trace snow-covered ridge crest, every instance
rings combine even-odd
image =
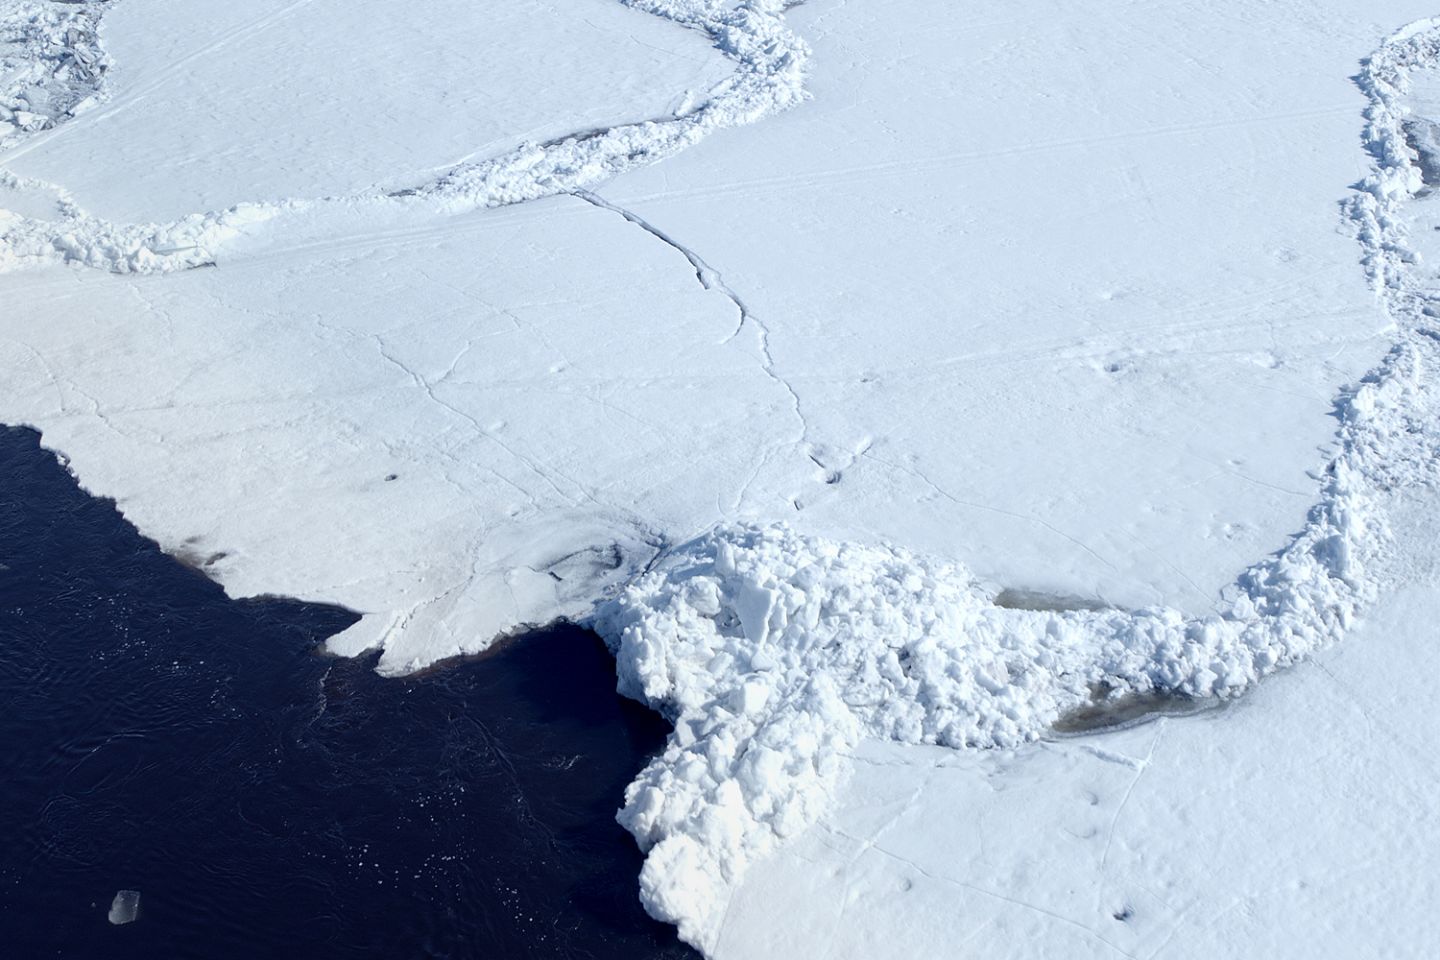
[[[1244,571],[1226,592],[1221,613],[1195,619],[1172,609],[1044,611],[1004,608],[960,566],[894,548],[837,542],[802,535],[781,525],[722,527],[676,549],[597,610],[592,623],[616,653],[621,691],[664,712],[676,725],[669,744],[628,789],[620,819],[647,852],[641,895],[652,915],[677,924],[683,938],[705,951],[715,945],[729,896],[750,863],[817,818],[848,771],[850,748],[864,736],[965,748],[1012,747],[1044,736],[1068,711],[1147,693],[1200,698],[1234,697],[1266,675],[1338,640],[1380,586],[1366,568],[1388,539],[1380,498],[1396,486],[1432,483],[1439,442],[1431,372],[1440,361],[1440,327],[1408,268],[1414,262],[1399,209],[1425,185],[1403,126],[1410,73],[1440,62],[1440,20],[1400,30],[1364,63],[1357,82],[1369,99],[1365,135],[1374,168],[1344,207],[1362,249],[1363,263],[1398,330],[1398,342],[1378,368],[1336,400],[1336,453],[1320,475],[1319,498],[1300,533],[1284,549]]]
[[[746,0],[736,5],[704,0],[621,0],[625,5],[704,34],[736,67],[734,73],[715,87],[703,101],[671,116],[575,134],[545,143],[526,143],[499,157],[454,168],[434,180],[391,194],[373,192],[352,196],[293,199],[276,203],[246,203],[221,211],[195,213],[167,223],[122,224],[91,216],[71,202],[56,221],[0,213],[0,272],[28,263],[62,261],[123,273],[164,273],[213,263],[218,250],[252,224],[319,205],[424,205],[449,213],[506,205],[584,190],[625,171],[672,156],[719,129],[751,123],[802,101],[810,48],[786,24],[783,13],[792,5],[774,0]],[[83,63],[102,56],[93,28],[99,4],[89,4],[90,31],[59,32],[57,42],[82,44],[66,48],[61,60]]]

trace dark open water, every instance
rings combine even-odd
[[[161,553],[104,502],[84,494],[31,430],[0,428],[0,955],[19,960],[42,957],[249,960],[257,958],[586,957],[632,960],[696,956],[645,915],[635,899],[640,854],[612,818],[625,786],[667,733],[658,717],[615,695],[613,664],[595,636],[570,627],[537,633],[485,657],[407,680],[382,680],[367,661],[341,661],[315,652],[320,641],[353,621],[344,610],[275,599],[234,602],[206,578]],[[106,919],[112,899],[121,888],[141,892],[139,919],[118,927]]]

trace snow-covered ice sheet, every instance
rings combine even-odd
[[[1384,350],[1384,318],[1355,264],[1358,253],[1337,208],[1369,166],[1358,139],[1363,96],[1349,78],[1386,32],[1432,10],[1423,3],[1068,3],[1040,0],[1003,13],[942,13],[932,4],[900,0],[884,4],[810,2],[787,16],[813,49],[808,104],[597,189],[606,199],[643,217],[707,259],[771,333],[776,372],[796,386],[807,423],[805,446],[775,455],[814,455],[841,481],[830,489],[793,491],[761,471],[745,506],[768,519],[794,494],[809,529],[849,538],[860,524],[874,537],[963,561],[985,579],[1129,606],[1163,602],[1203,611],[1234,575],[1297,529],[1314,498],[1315,449],[1334,433],[1326,412],[1338,385],[1359,377]]]
[[[668,114],[728,75],[724,60],[693,33],[610,0],[571,0],[563,6],[533,1],[487,3],[435,0],[420,14],[406,5],[314,0],[249,0],[243,4],[195,0],[120,0],[103,17],[103,41],[114,68],[107,73],[108,101],[79,123],[63,124],[12,149],[0,162],[18,175],[62,182],[79,205],[97,217],[125,221],[162,221],[246,202],[352,195],[372,188],[409,188],[465,161],[489,159],[528,141],[543,141],[578,131]]]
[[[1440,936],[1434,904],[1440,893],[1440,828],[1435,791],[1435,625],[1440,616],[1440,582],[1432,576],[1385,600],[1345,642],[1222,709],[1080,740],[1054,740],[1019,751],[974,753],[867,740],[857,751],[854,774],[823,821],[752,870],[732,902],[712,954],[719,958],[793,957],[797,960],[889,957],[1196,958],[1430,957]]]
[[[236,159],[228,124],[201,136],[205,123],[171,117],[164,125],[184,147],[185,156],[171,177],[149,182],[157,196],[185,196],[186,171],[219,156],[237,190],[251,197],[224,208],[194,210],[172,218],[128,220],[95,212],[66,188],[5,169],[9,188],[60,192],[60,217],[36,217],[4,210],[0,265],[59,259],[120,272],[164,272],[212,264],[214,252],[270,219],[314,212],[367,208],[385,215],[404,208],[453,213],[577,192],[619,172],[666,158],[727,127],[749,123],[801,100],[807,45],[784,25],[783,6],[771,0],[749,0],[734,7],[705,1],[623,0],[624,7],[708,40],[730,71],[699,94],[689,87],[671,96],[666,112],[575,129],[538,141],[529,135],[494,155],[480,148],[411,173],[414,164],[434,161],[435,117],[414,106],[382,134],[408,170],[357,190],[352,183],[374,149],[368,143],[356,159],[349,120],[328,102],[349,92],[349,76],[334,74],[346,57],[324,59],[308,73],[286,59],[283,71],[305,75],[283,86],[287,96],[303,93],[294,110],[271,118],[277,126],[266,129],[262,146],[247,143],[245,155]],[[173,74],[212,64],[231,43],[244,42],[316,0],[299,0],[213,40],[213,27],[199,30],[212,41],[174,59],[166,59],[150,81],[121,85],[92,70],[95,90],[71,110],[27,124],[10,138],[38,129],[48,131],[0,154],[0,164],[20,164],[58,139],[79,139],[75,149],[57,148],[61,157],[84,152],[85,133],[172,87]],[[44,53],[54,87],[71,74],[69,64],[86,52],[96,36],[7,5],[0,12],[23,41],[15,46]],[[503,45],[519,65],[546,64],[557,24],[524,23],[524,39]],[[151,149],[153,131],[139,129],[122,138],[112,126],[101,140],[101,150],[75,174],[83,181],[131,143],[140,154]],[[517,93],[505,99],[504,117],[517,123],[531,103],[546,100],[521,89],[529,76],[506,77]],[[86,196],[125,205],[130,193],[103,175],[89,183]],[[446,106],[450,90],[436,91],[426,70],[410,70],[415,95]],[[18,102],[37,82],[29,70],[4,79],[0,95]],[[332,188],[320,196],[288,197],[282,192],[296,180],[292,165],[309,175],[314,189]],[[587,85],[607,78],[592,68],[615,50],[588,50],[579,57]],[[422,62],[431,56],[427,36],[395,47]],[[110,102],[76,124],[73,114],[108,98]],[[231,84],[244,87],[253,74],[237,68]],[[149,166],[143,165],[121,180],[143,179]],[[165,151],[150,164],[176,166]],[[699,77],[693,61],[685,60],[691,81]],[[628,34],[619,46],[628,51],[637,38]],[[103,52],[96,69],[111,66]],[[156,0],[137,4],[152,13]],[[576,112],[566,99],[566,117]]]
[[[1428,958],[1439,940],[1440,822],[1434,750],[1440,719],[1434,707],[1435,625],[1440,619],[1440,541],[1431,491],[1412,491],[1386,502],[1400,542],[1379,574],[1405,585],[1385,594],[1345,641],[1222,708],[1079,738],[1053,739],[1020,751],[967,752],[868,740],[855,749],[855,772],[821,822],[752,870],[731,904],[712,954],[719,958],[927,956],[1044,958],[1385,957]]]
[[[276,592],[335,601],[372,615],[340,643],[349,650],[384,641],[383,670],[399,671],[486,646],[499,633],[561,613],[584,614],[603,586],[635,572],[655,553],[665,530],[686,529],[735,501],[758,434],[788,429],[788,407],[766,394],[764,377],[742,351],[719,345],[734,323],[722,306],[695,309],[692,282],[638,232],[576,198],[565,198],[490,213],[399,224],[246,257],[221,267],[156,278],[69,271],[26,272],[6,279],[7,296],[31,304],[32,329],[0,343],[11,384],[5,417],[45,424],[46,436],[94,490],[118,492],[120,509],[167,548],[212,558],[206,569],[237,595]],[[683,404],[695,418],[667,417],[660,411]]]
[[[99,68],[80,72],[49,51],[0,90],[51,90],[49,120],[15,124],[0,162],[1,419],[37,424],[89,488],[240,595],[272,592],[343,603],[367,614],[334,649],[384,648],[381,669],[398,673],[484,647],[519,624],[590,614],[618,655],[622,686],[677,721],[670,746],[631,787],[622,816],[649,854],[640,888],[649,908],[706,951],[745,957],[778,917],[744,885],[747,869],[847,822],[865,778],[843,793],[854,755],[917,756],[870,741],[1012,749],[1093,706],[1232,695],[1334,641],[1396,576],[1386,497],[1430,481],[1435,452],[1429,289],[1405,229],[1411,197],[1425,193],[1426,132],[1407,117],[1410,75],[1435,61],[1435,25],[1386,34],[1427,11],[1411,0],[1070,6],[1045,0],[996,18],[935,12],[934,6],[660,0],[452,12],[439,54],[435,19],[315,1],[230,9],[207,23],[194,7],[135,0],[103,5],[102,49],[29,0],[0,0],[5,24],[45,13],[30,37],[72,39]],[[1037,783],[1082,776],[1050,756],[1124,757],[1130,741],[952,762],[1034,770]],[[1089,916],[1040,903],[1086,943],[1114,947]],[[263,66],[318,50],[287,84]],[[218,149],[247,122],[266,134]],[[185,26],[171,35],[143,28],[169,18]]]
[[[921,707],[932,725],[936,704],[964,704],[962,719],[1020,720],[1044,698],[1024,696],[1020,712],[1002,700],[1058,668],[1057,680],[1084,678],[1084,665],[1065,662],[1078,651],[1108,657],[1103,648],[1058,637],[1031,660],[1023,651],[1023,623],[1000,634],[1010,681],[991,686],[996,656],[983,606],[957,643],[970,675],[935,660],[927,625],[895,617],[907,607],[879,590],[845,597],[850,606],[884,615],[839,631],[872,636],[869,671],[845,669],[864,655],[821,658],[851,689],[828,712],[862,721],[861,737],[833,719],[817,726],[854,765],[855,778],[820,803],[819,824],[795,838],[793,822],[774,830],[792,841],[743,883],[700,937],[718,958],[783,954],[807,957],[947,955],[1189,957],[1429,956],[1435,941],[1437,817],[1429,743],[1436,724],[1427,666],[1440,604],[1433,500],[1440,422],[1429,375],[1437,360],[1440,275],[1425,264],[1439,252],[1434,167],[1427,157],[1440,55],[1440,21],[1422,21],[1392,36],[1361,69],[1357,82],[1370,98],[1365,135],[1375,166],[1347,207],[1399,344],[1361,390],[1410,385],[1388,412],[1356,398],[1340,404],[1341,436],[1366,419],[1325,473],[1344,475],[1353,450],[1365,450],[1372,467],[1322,495],[1322,505],[1349,501],[1381,525],[1355,527],[1333,542],[1351,551],[1352,577],[1380,593],[1348,643],[1245,699],[1183,719],[1163,719],[1121,732],[1048,742],[1030,750],[957,753],[866,738],[878,735],[913,744],[954,740],[943,726],[895,735],[896,704]],[[739,622],[730,651],[758,650],[768,663],[727,686],[784,676],[788,636],[756,643],[754,580],[723,557],[723,577],[690,568],[691,613],[712,605]],[[653,612],[650,624],[621,639],[621,667],[654,685],[688,663],[682,643],[658,643]],[[768,801],[777,788],[749,775],[745,757],[772,744],[763,732],[787,711],[773,710],[745,723],[762,731],[738,750],[734,792]],[[623,815],[640,820],[642,840],[664,836],[668,810],[646,798],[643,778]],[[673,713],[708,719],[711,729],[745,729],[710,705],[696,711],[682,690],[668,697]],[[649,780],[685,772],[684,759],[727,755],[710,744],[678,751],[680,762],[652,764]],[[1280,586],[1289,600],[1261,619],[1281,623],[1304,608],[1302,578]],[[1098,617],[1078,611],[1044,613],[1054,628]],[[733,585],[714,602],[693,584],[717,581]],[[678,605],[667,599],[629,605],[666,615]],[[741,845],[709,842],[707,855],[722,859]],[[832,774],[818,764],[799,778],[822,784]],[[1205,700],[1159,703],[1189,712]],[[653,855],[646,871],[675,873]],[[723,708],[743,717],[747,710],[733,698]],[[681,910],[690,921],[704,912],[689,903]],[[928,573],[907,562],[900,576]],[[832,626],[805,631],[823,641]],[[705,836],[692,825],[680,837]],[[1240,596],[1255,585],[1242,576]]]
[[[342,602],[371,615],[335,645],[340,650],[385,646],[384,670],[402,670],[482,648],[515,626],[585,612],[605,587],[633,573],[670,538],[697,531],[732,510],[762,452],[793,431],[793,399],[766,371],[749,340],[736,340],[730,301],[695,298],[697,279],[675,254],[582,191],[599,177],[674,153],[722,129],[797,101],[805,50],[774,7],[638,4],[616,15],[645,17],[681,37],[707,36],[732,73],[671,117],[586,130],[451,167],[405,190],[245,203],[167,221],[129,223],[90,214],[67,187],[5,171],[8,193],[49,211],[0,213],[0,260],[22,269],[7,292],[8,349],[19,381],[51,385],[13,392],[4,415],[43,425],[96,489],[117,494],[128,514],[173,550],[209,538],[210,569],[232,590],[281,592]],[[106,81],[107,104],[22,143],[5,157],[23,161],[48,144],[58,149],[100,124],[119,150],[146,97],[126,101],[123,84]],[[130,277],[24,269],[57,261],[101,267]],[[442,487],[405,493],[396,459]],[[564,199],[476,219],[472,211],[560,194]],[[297,551],[290,512],[304,500],[312,531]],[[143,276],[214,264],[219,251],[225,268],[156,282]],[[255,167],[251,195],[272,193],[272,169]],[[595,61],[630,54],[630,37],[614,49],[593,48]],[[290,491],[268,507],[250,498],[271,486]],[[143,434],[149,454],[100,447],[132,445]],[[553,39],[537,27],[525,41],[544,48]],[[210,493],[174,497],[178,480]],[[215,529],[216,517],[234,517],[229,534]]]

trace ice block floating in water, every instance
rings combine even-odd
[[[140,900],[140,892],[132,890],[118,890],[109,909],[108,919],[111,924],[120,925],[131,923],[137,919]]]

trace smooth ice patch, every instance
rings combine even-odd
[[[140,902],[140,892],[132,890],[120,890],[115,895],[108,912],[108,921],[114,925],[123,925],[135,921],[138,917]]]
[[[680,91],[699,96],[728,73],[724,60],[692,34],[607,0],[576,0],[563,8],[533,0],[498,5],[441,0],[427,4],[423,17],[403,5],[358,5],[334,0],[252,0],[242,5],[206,0],[121,0],[105,11],[101,35],[115,67],[106,77],[110,100],[98,109],[0,157],[14,171],[63,183],[96,216],[135,222],[162,221],[245,202],[345,195],[373,187],[409,187],[459,163],[501,154],[523,141],[540,142],[581,130],[668,113]]]

